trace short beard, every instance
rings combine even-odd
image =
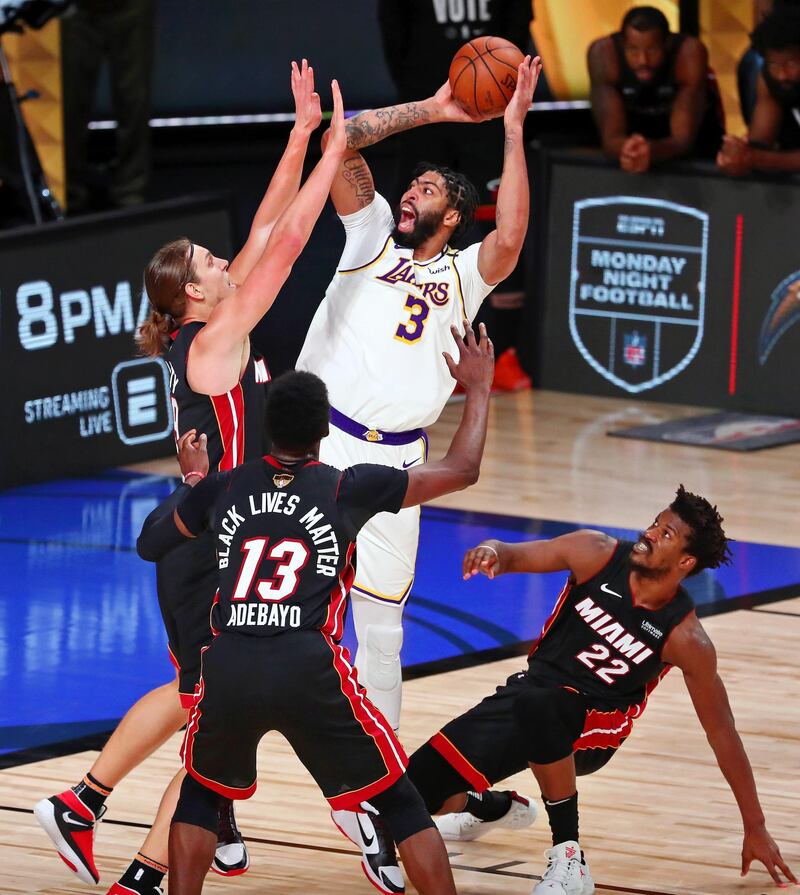
[[[662,578],[668,574],[669,569],[666,567],[655,568],[641,565],[636,562],[636,555],[632,550],[629,555],[628,562],[629,568],[641,578],[655,580]],[[643,531],[636,542],[644,540]],[[652,547],[648,552],[652,554]]]
[[[400,211],[398,207],[394,213],[395,227],[392,233],[392,237],[395,243],[403,248],[416,249],[430,239],[436,232],[442,223],[445,212],[438,213],[419,214],[416,219],[414,229],[406,234],[397,229],[400,218]]]

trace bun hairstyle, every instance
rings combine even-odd
[[[192,280],[195,273],[193,262],[194,244],[185,236],[165,245],[157,251],[148,264],[144,273],[144,289],[151,306],[150,313],[137,332],[136,340],[140,353],[147,356],[159,356],[168,348],[170,332],[180,325],[179,321],[185,314],[186,300],[185,285]]]

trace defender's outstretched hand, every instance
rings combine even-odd
[[[291,64],[291,88],[295,103],[295,129],[303,133],[307,136],[317,128],[321,121],[321,107],[319,94],[314,91],[314,72],[306,59],[302,59],[300,66],[293,60]]]
[[[485,324],[481,323],[479,327],[480,343],[477,342],[471,324],[465,321],[465,334],[463,338],[455,326],[450,328],[459,350],[459,359],[457,363],[448,352],[442,352],[450,373],[467,392],[474,389],[486,388],[487,392],[491,388],[494,372],[494,347],[487,335]]]
[[[328,138],[324,150],[324,154],[334,154],[343,155],[347,148],[347,137],[345,125],[343,101],[337,79],[331,81],[333,101],[333,110]]]
[[[529,110],[542,68],[540,56],[532,57],[526,55],[522,63],[518,66],[517,75],[517,81],[515,91],[504,113],[504,120],[506,125],[522,125]]]

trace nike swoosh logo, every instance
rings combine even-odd
[[[403,461],[402,465],[404,469],[406,469],[415,464],[421,461],[422,458],[415,458],[415,459],[407,463],[408,462]]]
[[[608,587],[607,583],[603,583],[601,586],[601,591],[614,596],[621,599],[623,598],[623,595],[614,591]]]
[[[68,810],[63,812],[62,817],[64,821],[73,825],[81,827],[84,829],[91,829],[91,823],[73,814],[71,811]]]
[[[357,814],[357,822],[361,836],[364,842],[365,847],[367,848],[371,845],[374,840],[374,835],[368,837],[360,820],[360,818]]]

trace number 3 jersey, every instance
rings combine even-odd
[[[177,512],[188,529],[195,535],[208,526],[213,531],[219,570],[219,592],[212,617],[214,629],[268,637],[293,629],[321,629],[337,641],[342,635],[348,593],[354,575],[357,532],[376,512],[396,512],[401,508],[408,485],[408,472],[389,467],[361,463],[342,471],[315,461],[286,465],[269,456],[203,479],[179,505]]]
[[[661,652],[672,631],[695,607],[686,590],[681,588],[669,603],[655,611],[635,606],[629,583],[632,542],[618,542],[610,561],[599,573],[584,583],[567,582],[551,615],[529,653],[529,670],[534,679],[548,684],[571,687],[612,707],[622,709],[642,703],[668,667],[661,659]]]
[[[396,432],[428,426],[437,419],[455,384],[441,355],[444,350],[455,356],[456,348],[450,329],[452,323],[463,333],[463,320],[472,320],[493,286],[484,283],[478,270],[479,242],[461,251],[445,247],[441,253],[424,263],[413,260],[413,249],[398,246],[391,237],[395,224],[390,206],[378,193],[369,205],[353,214],[341,217],[346,233],[346,243],[338,268],[314,317],[298,359],[297,368],[316,373],[327,385],[332,406],[347,416],[373,428]]]

